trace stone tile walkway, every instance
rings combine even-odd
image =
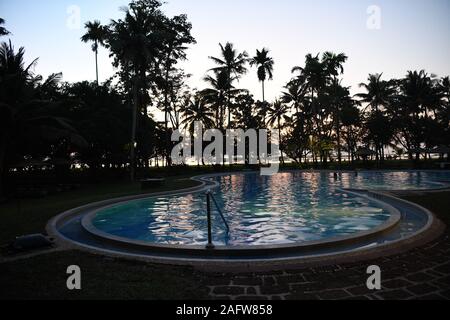
[[[236,275],[228,274],[212,274],[202,277],[204,283],[209,289],[209,295],[212,299],[229,300],[332,300],[349,299],[366,300],[441,299],[450,299],[450,233],[448,229],[446,233],[437,240],[425,246],[411,250],[403,254],[355,264],[336,265],[300,270],[287,270],[280,272]],[[382,271],[382,290],[376,291],[370,291],[366,286],[367,276],[366,271],[369,265],[379,265]]]

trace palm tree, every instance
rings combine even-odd
[[[167,24],[164,30],[164,45],[162,62],[164,70],[164,78],[162,88],[164,95],[165,130],[167,134],[166,141],[166,162],[169,167],[171,165],[170,152],[170,148],[171,144],[169,130],[168,131],[169,115],[172,117],[170,110],[171,101],[169,100],[169,96],[173,90],[173,82],[171,74],[176,73],[178,70],[174,66],[179,60],[186,61],[186,55],[187,45],[196,43],[195,39],[191,36],[191,31],[192,25],[187,20],[187,15],[180,15],[167,20]]]
[[[1,18],[0,19],[0,36],[4,36],[9,34],[10,33],[7,29],[2,26],[3,25],[5,24],[5,20]]]
[[[343,64],[347,61],[348,58],[344,53],[336,54],[332,52],[325,52],[323,55],[322,60],[325,65],[325,68],[328,73],[331,77],[336,78],[341,74],[344,72]]]
[[[430,110],[436,114],[436,112],[442,104],[442,94],[439,89],[434,75],[429,75],[423,70],[420,71],[409,71],[404,79],[399,82],[399,87],[401,93],[399,99],[403,113],[399,118],[406,120],[404,116],[408,117],[412,127],[411,134],[414,149],[420,149],[423,142],[429,147],[429,137],[427,137],[427,130],[426,128],[432,120],[430,116]],[[419,159],[420,155],[417,153],[415,158]]]
[[[441,94],[444,99],[442,102],[442,107],[440,111],[444,115],[448,115],[446,120],[445,117],[441,117],[446,121],[450,121],[450,77],[448,76],[443,78],[442,77],[439,87]]]
[[[214,125],[214,119],[213,121],[214,114],[208,106],[206,102],[201,96],[198,95],[194,97],[194,99],[189,101],[187,105],[182,110],[183,115],[183,119],[181,123],[183,124],[185,129],[187,129],[192,133],[194,132],[194,128],[195,122],[201,122],[205,128],[212,128]]]
[[[225,46],[219,44],[221,51],[221,58],[212,57],[208,57],[212,60],[219,66],[211,69],[211,71],[218,72],[225,72],[228,78],[230,84],[227,93],[228,122],[228,126],[231,127],[231,96],[230,92],[231,88],[231,85],[234,80],[239,80],[241,76],[247,72],[246,66],[245,66],[248,60],[248,55],[246,51],[239,53],[234,47],[232,43],[227,42]]]
[[[341,140],[342,110],[354,106],[354,102],[350,96],[349,88],[343,87],[338,79],[334,78],[327,89],[329,97],[330,107],[330,111],[332,115],[335,126],[338,156],[338,162],[340,167],[342,160],[342,155]]]
[[[375,115],[371,118],[376,119],[381,118],[381,113],[380,108],[382,107],[387,108],[391,102],[395,91],[392,81],[387,81],[381,80],[382,74],[370,74],[367,83],[362,83],[358,86],[365,89],[366,92],[364,93],[357,94],[356,97],[360,98],[360,102],[367,104],[366,110],[369,107],[374,113],[380,115]],[[380,153],[383,159],[383,145],[379,141],[375,141],[377,152],[376,156],[377,162],[380,158]]]
[[[280,141],[281,161],[284,164],[283,148],[281,147],[282,143],[282,128],[281,123],[283,120],[287,121],[290,119],[286,115],[289,109],[288,106],[281,101],[279,100],[275,100],[272,107],[268,109],[269,116],[268,121],[268,125],[272,126],[276,123],[277,124],[277,128],[279,132]]]
[[[215,72],[215,77],[208,75],[204,78],[205,82],[209,83],[210,88],[205,89],[200,92],[201,95],[205,100],[215,111],[215,117],[216,125],[220,128],[224,129],[224,116],[227,99],[227,94],[235,90],[231,83],[228,74],[224,71],[219,72]]]
[[[381,80],[382,74],[370,74],[367,83],[360,83],[359,87],[365,89],[366,92],[357,94],[356,97],[360,98],[362,103],[366,103],[368,107],[377,112],[380,110],[380,107],[387,107],[389,104],[395,91],[390,81],[385,81]]]
[[[329,86],[330,86],[332,107],[334,120],[336,124],[336,133],[338,149],[338,155],[339,169],[342,161],[341,152],[340,117],[340,110],[342,109],[342,105],[348,103],[349,93],[347,89],[342,87],[338,79],[339,75],[344,73],[344,69],[343,64],[347,61],[348,57],[344,53],[336,54],[332,52],[325,52],[322,57],[322,60],[325,65],[326,72],[331,79]]]
[[[328,75],[323,63],[319,58],[319,55],[313,56],[310,54],[306,55],[305,67],[295,67],[292,69],[292,73],[299,72],[298,79],[304,81],[307,83],[311,93],[311,103],[314,104],[315,95],[320,89],[324,87],[327,81],[327,77]]]
[[[181,124],[184,125],[184,129],[188,129],[192,136],[194,134],[195,126],[195,122],[200,122],[205,129],[213,128],[214,124],[214,119],[213,121],[214,114],[208,106],[204,99],[199,95],[196,95],[193,100],[189,100],[185,106],[181,110],[183,117]],[[200,166],[200,159],[201,157],[197,157],[198,166]]]
[[[292,108],[295,110],[295,116],[297,121],[301,120],[300,119],[300,114],[302,107],[308,103],[306,95],[308,90],[307,84],[303,81],[291,81],[284,87],[288,91],[283,91],[281,99],[284,103],[291,103]]]
[[[104,46],[107,33],[107,28],[101,25],[100,21],[95,20],[94,22],[88,22],[84,25],[87,31],[81,38],[82,41],[86,43],[91,41],[93,42],[92,49],[95,53],[96,73],[96,79],[97,85],[99,81],[98,70],[98,49],[100,45]]]
[[[154,72],[156,68],[157,60],[160,56],[163,39],[163,34],[154,26],[158,26],[162,23],[163,17],[158,9],[161,4],[156,1],[135,1],[130,4],[130,8],[125,11],[125,19],[113,20],[109,28],[108,45],[114,59],[113,65],[120,69],[119,73],[122,82],[128,91],[128,100],[132,102],[132,121],[130,151],[130,174],[131,180],[135,180],[136,158],[136,146],[137,118],[139,113],[147,115],[145,103],[148,99],[148,91],[154,78],[147,75],[150,71]]]
[[[3,178],[8,172],[8,166],[14,158],[23,158],[23,154],[29,155],[28,151],[35,145],[42,146],[43,141],[49,145],[54,146],[64,140],[72,144],[85,144],[84,140],[69,123],[66,119],[55,115],[61,108],[61,102],[53,101],[44,95],[56,87],[61,78],[61,74],[52,74],[44,82],[42,76],[35,76],[32,71],[38,59],[33,60],[29,65],[25,65],[24,60],[25,51],[22,46],[16,53],[11,43],[3,42],[0,47],[0,199],[2,195]]]
[[[273,80],[273,70],[274,62],[273,58],[269,57],[269,50],[264,48],[260,51],[256,49],[256,56],[249,60],[250,66],[257,66],[257,74],[258,78],[262,83],[262,98],[263,104],[265,101],[265,80]]]
[[[330,76],[327,69],[327,64],[319,58],[319,53],[316,56],[306,55],[305,67],[295,67],[292,69],[292,73],[299,72],[297,78],[293,80],[301,83],[305,83],[309,91],[309,102],[308,111],[309,117],[307,121],[311,129],[313,128],[313,124],[315,124],[317,137],[320,141],[322,137],[321,128],[324,124],[323,114],[322,109],[323,109],[319,98],[320,98],[321,93],[329,81]]]

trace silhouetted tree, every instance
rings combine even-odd
[[[5,24],[5,20],[2,18],[0,18],[0,36],[4,36],[9,34],[10,32],[5,28],[2,26]]]
[[[57,156],[61,147],[65,150],[71,145],[81,147],[85,146],[85,141],[77,132],[69,120],[59,114],[64,101],[51,99],[57,94],[50,92],[57,89],[57,85],[61,78],[61,74],[54,74],[44,81],[41,76],[35,76],[32,71],[37,62],[37,58],[25,66],[24,59],[25,49],[21,48],[16,52],[10,42],[1,44],[0,49],[0,197],[3,192],[3,183],[11,165],[29,159],[37,158],[41,160]]]
[[[9,34],[9,31],[4,27],[2,26],[5,24],[5,20],[1,18],[0,19],[0,37],[3,36],[5,36]]]
[[[395,92],[395,88],[392,81],[387,81],[381,80],[382,74],[370,74],[367,83],[362,83],[358,86],[365,89],[366,93],[361,93],[356,95],[362,103],[366,104],[366,110],[369,109],[373,113],[370,117],[373,121],[383,119],[383,113],[392,101],[393,96]],[[376,155],[377,161],[384,158],[382,141],[374,140],[376,151]],[[370,135],[370,136],[376,139],[381,135],[374,133]],[[377,127],[372,126],[373,130]]]
[[[194,132],[194,126],[195,122],[201,122],[206,129],[210,129],[214,127],[213,113],[211,111],[208,107],[204,99],[202,99],[200,95],[196,95],[193,100],[190,101],[182,111],[183,117],[182,123],[187,130],[192,133]]]
[[[249,60],[250,66],[257,66],[257,75],[259,80],[262,84],[262,101],[265,105],[266,101],[265,96],[265,80],[273,80],[273,72],[274,62],[273,58],[269,57],[269,50],[263,48],[261,51],[256,49],[256,56],[255,56]]]
[[[80,39],[84,42],[93,42],[92,49],[95,53],[96,75],[96,79],[97,85],[99,81],[98,64],[98,50],[99,46],[104,46],[108,31],[106,27],[101,25],[101,22],[97,20],[93,22],[88,22],[85,24],[86,32]]]
[[[246,51],[240,53],[235,49],[232,43],[227,42],[225,46],[219,44],[221,51],[221,58],[212,57],[208,57],[213,61],[219,66],[210,70],[219,73],[223,72],[227,75],[229,84],[227,91],[228,124],[229,128],[231,125],[231,92],[232,82],[235,80],[239,80],[241,76],[247,72],[246,64],[248,59],[248,55]]]
[[[282,145],[283,136],[282,135],[282,127],[281,125],[282,121],[289,121],[289,117],[286,115],[289,109],[286,104],[279,100],[275,100],[275,101],[271,107],[268,111],[268,125],[272,126],[276,123],[279,134],[280,141],[280,145]],[[280,147],[281,157],[281,162],[284,163],[283,149],[284,148]]]
[[[130,3],[129,7],[125,11],[125,18],[112,21],[109,27],[110,33],[107,40],[109,48],[114,59],[114,66],[121,69],[118,72],[121,81],[129,94],[129,100],[133,103],[131,139],[130,146],[130,175],[132,180],[135,180],[136,155],[135,151],[136,147],[137,118],[139,113],[147,114],[146,106],[149,102],[148,90],[154,85],[158,76],[159,64],[164,44],[163,32],[162,31],[165,18],[163,14],[160,10],[161,3],[156,0],[137,0]]]
[[[234,88],[229,80],[228,72],[222,71],[217,71],[219,72],[214,72],[214,76],[207,75],[204,79],[210,86],[210,88],[204,89],[200,93],[215,112],[215,122],[218,127],[224,129],[224,123],[225,111],[227,100],[227,94],[231,94],[231,90],[234,90]]]
[[[163,25],[163,43],[162,62],[164,75],[162,88],[164,93],[165,130],[167,134],[166,159],[166,163],[170,166],[170,152],[171,142],[168,127],[169,121],[171,88],[173,87],[171,73],[175,73],[178,71],[173,67],[180,61],[186,60],[186,53],[187,45],[193,44],[197,43],[191,34],[192,25],[188,21],[186,15],[180,15],[166,20]]]

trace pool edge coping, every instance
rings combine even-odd
[[[66,237],[57,230],[57,225],[61,220],[66,221],[83,210],[114,201],[121,200],[120,202],[135,200],[163,195],[174,195],[192,192],[200,192],[209,188],[206,182],[202,180],[196,180],[200,177],[252,173],[250,172],[231,172],[227,173],[212,174],[197,176],[190,178],[202,183],[198,186],[176,190],[129,196],[101,201],[75,208],[65,212],[50,219],[46,227],[47,233],[57,239],[58,244],[68,249],[78,249],[96,254],[160,264],[191,266],[213,272],[223,267],[227,270],[236,269],[240,272],[248,272],[249,268],[263,271],[267,265],[270,270],[292,266],[329,265],[337,263],[355,262],[400,253],[429,242],[439,237],[444,232],[446,225],[441,221],[429,210],[415,203],[403,199],[391,193],[399,192],[406,193],[450,190],[450,187],[435,189],[405,190],[384,190],[380,191],[360,190],[390,198],[397,202],[405,203],[426,214],[428,218],[426,226],[409,236],[388,243],[370,247],[364,247],[337,253],[330,253],[312,256],[293,257],[270,259],[217,259],[192,259],[135,254],[105,249],[80,243]],[[449,171],[447,170],[427,170],[436,172]],[[296,170],[300,171],[312,171],[310,170]],[[325,170],[331,172],[334,170]]]
[[[352,194],[357,197],[365,198],[376,203],[383,209],[389,212],[389,218],[379,225],[372,229],[355,233],[351,235],[334,237],[324,240],[308,241],[301,243],[282,244],[247,246],[228,246],[218,245],[212,250],[207,250],[204,245],[180,245],[160,244],[144,241],[130,239],[113,235],[98,229],[91,223],[99,211],[105,210],[130,201],[121,201],[98,208],[84,215],[81,221],[82,227],[93,236],[116,244],[129,245],[142,249],[149,250],[185,253],[188,254],[202,254],[214,256],[225,255],[230,255],[253,254],[262,253],[267,254],[273,251],[279,252],[283,251],[290,252],[297,252],[325,247],[332,245],[341,245],[354,243],[360,240],[368,239],[384,233],[390,230],[399,224],[401,220],[401,214],[398,209],[382,201],[355,191],[337,188],[338,191]],[[195,177],[195,179],[202,179],[210,177],[212,175]],[[141,200],[154,198],[161,195],[157,195],[141,199]],[[201,188],[197,193],[202,192]],[[140,199],[130,200],[137,201]]]

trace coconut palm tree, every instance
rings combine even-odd
[[[155,79],[147,74],[154,72],[159,67],[158,62],[161,57],[161,50],[163,46],[164,33],[156,27],[163,24],[164,18],[161,12],[159,11],[160,3],[156,1],[135,1],[130,4],[130,8],[125,10],[125,18],[112,21],[109,27],[108,46],[114,59],[113,65],[120,70],[118,73],[128,93],[128,100],[132,102],[132,121],[130,151],[130,175],[132,180],[135,180],[136,155],[136,149],[137,145],[136,138],[138,112],[147,117],[146,103],[149,101],[148,92]]]
[[[392,81],[387,81],[381,80],[382,74],[370,74],[367,83],[362,83],[358,86],[365,89],[366,92],[357,94],[356,97],[360,98],[360,102],[368,105],[365,109],[370,108],[375,115],[372,115],[371,119],[381,119],[382,114],[381,107],[388,108],[392,100],[395,93],[395,88]],[[376,156],[377,162],[380,158],[383,158],[383,146],[380,141],[375,141],[376,147]],[[380,135],[375,135],[373,136],[377,137]]]
[[[332,78],[336,78],[341,74],[345,71],[344,70],[343,64],[347,61],[348,57],[344,53],[336,54],[332,52],[325,52],[322,57],[322,60],[325,65],[325,68],[327,72]]]
[[[107,34],[107,28],[101,24],[101,22],[97,20],[92,22],[88,22],[85,24],[86,32],[81,38],[82,41],[86,43],[89,42],[93,42],[92,46],[92,50],[93,50],[95,54],[96,74],[96,79],[97,85],[99,81],[98,70],[98,50],[100,45],[103,46],[105,45],[105,41]]]
[[[284,88],[288,91],[283,91],[281,99],[283,102],[288,104],[291,103],[291,107],[295,110],[295,115],[296,121],[300,121],[300,114],[301,110],[304,106],[309,104],[306,97],[308,89],[308,87],[304,81],[300,81],[292,81],[288,83]]]
[[[3,27],[4,26],[1,26],[5,24],[5,20],[1,18],[0,19],[0,36],[4,36],[9,34],[10,32]]]
[[[265,102],[265,80],[273,80],[273,70],[274,62],[273,58],[269,57],[269,50],[263,48],[261,51],[256,49],[256,56],[249,60],[250,66],[257,66],[257,75],[259,80],[262,84],[262,101]]]
[[[195,122],[201,122],[205,128],[214,128],[214,119],[213,121],[214,114],[208,106],[205,100],[200,96],[198,95],[193,98],[195,99],[189,101],[187,105],[183,108],[182,112],[183,116],[183,120],[181,122],[184,126],[184,128],[189,130],[189,132],[194,133],[194,128]]]
[[[449,76],[442,78],[440,82],[439,87],[443,99],[442,101],[442,105],[438,113],[443,115],[442,119],[443,119],[444,124],[447,120],[447,123],[450,123],[450,77]],[[446,115],[447,117],[443,116]]]
[[[399,82],[400,93],[399,98],[400,107],[403,112],[398,117],[405,123],[409,121],[411,128],[410,132],[413,143],[413,149],[420,150],[422,142],[430,147],[427,127],[434,121],[429,114],[432,112],[436,115],[436,110],[438,110],[442,104],[442,94],[438,87],[438,83],[435,79],[435,76],[427,74],[423,69],[419,71],[409,71],[404,79]],[[419,159],[420,155],[416,152],[416,158]]]
[[[269,107],[268,114],[268,125],[271,126],[277,125],[277,128],[279,132],[280,141],[281,161],[284,164],[283,148],[281,147],[282,143],[282,128],[281,123],[284,119],[284,121],[289,121],[289,117],[286,115],[289,110],[289,107],[280,100],[275,100],[275,101],[270,109]]]
[[[209,83],[210,87],[201,91],[200,94],[211,107],[215,110],[215,117],[216,125],[220,128],[224,129],[224,117],[227,98],[228,93],[232,94],[236,89],[231,85],[229,75],[224,71],[219,72],[215,72],[214,77],[208,74],[204,79],[205,82]]]
[[[315,98],[315,94],[322,88],[326,85],[328,76],[328,72],[325,67],[323,62],[320,60],[319,55],[313,56],[310,54],[306,55],[305,67],[295,67],[292,69],[292,73],[299,72],[298,79],[306,82],[310,90],[311,94],[311,103],[314,104]]]
[[[382,74],[370,74],[367,83],[363,83],[359,84],[359,87],[364,89],[367,92],[357,94],[356,97],[360,98],[362,103],[366,103],[368,108],[372,109],[374,111],[379,111],[381,107],[387,107],[389,104],[395,91],[392,81],[387,81],[381,80]]]
[[[221,57],[219,58],[210,56],[209,58],[216,64],[219,66],[214,68],[209,71],[220,72],[224,72],[228,76],[228,80],[230,84],[229,88],[227,91],[228,124],[229,128],[231,125],[231,86],[232,82],[241,78],[241,76],[247,72],[246,64],[248,60],[248,55],[246,51],[239,53],[234,47],[232,43],[227,42],[225,46],[219,44],[221,51]]]
[[[325,61],[321,60],[318,53],[315,57],[308,53],[305,58],[305,67],[295,67],[292,69],[292,73],[299,72],[299,75],[293,80],[302,83],[304,82],[308,88],[309,94],[309,104],[307,108],[309,118],[307,120],[310,128],[316,127],[316,135],[320,142],[322,138],[321,128],[325,123],[324,119],[323,106],[321,102],[321,93],[326,86],[330,79],[330,76]]]
[[[330,112],[332,116],[334,124],[336,135],[337,148],[338,156],[338,162],[340,167],[342,160],[341,135],[342,116],[342,112],[345,108],[349,108],[355,105],[353,100],[350,95],[349,88],[343,87],[338,79],[335,77],[327,88],[327,93],[329,98],[330,108]]]
[[[2,195],[2,185],[4,176],[8,173],[8,167],[13,159],[17,160],[21,158],[31,150],[36,150],[37,146],[42,147],[55,146],[63,140],[73,145],[75,144],[84,145],[85,141],[69,123],[66,119],[55,115],[57,110],[61,110],[61,101],[53,101],[46,95],[52,88],[56,88],[58,83],[61,79],[61,74],[52,74],[44,82],[42,76],[35,76],[32,71],[38,59],[34,60],[26,66],[24,60],[25,51],[22,47],[16,52],[11,42],[0,45],[0,199]]]

